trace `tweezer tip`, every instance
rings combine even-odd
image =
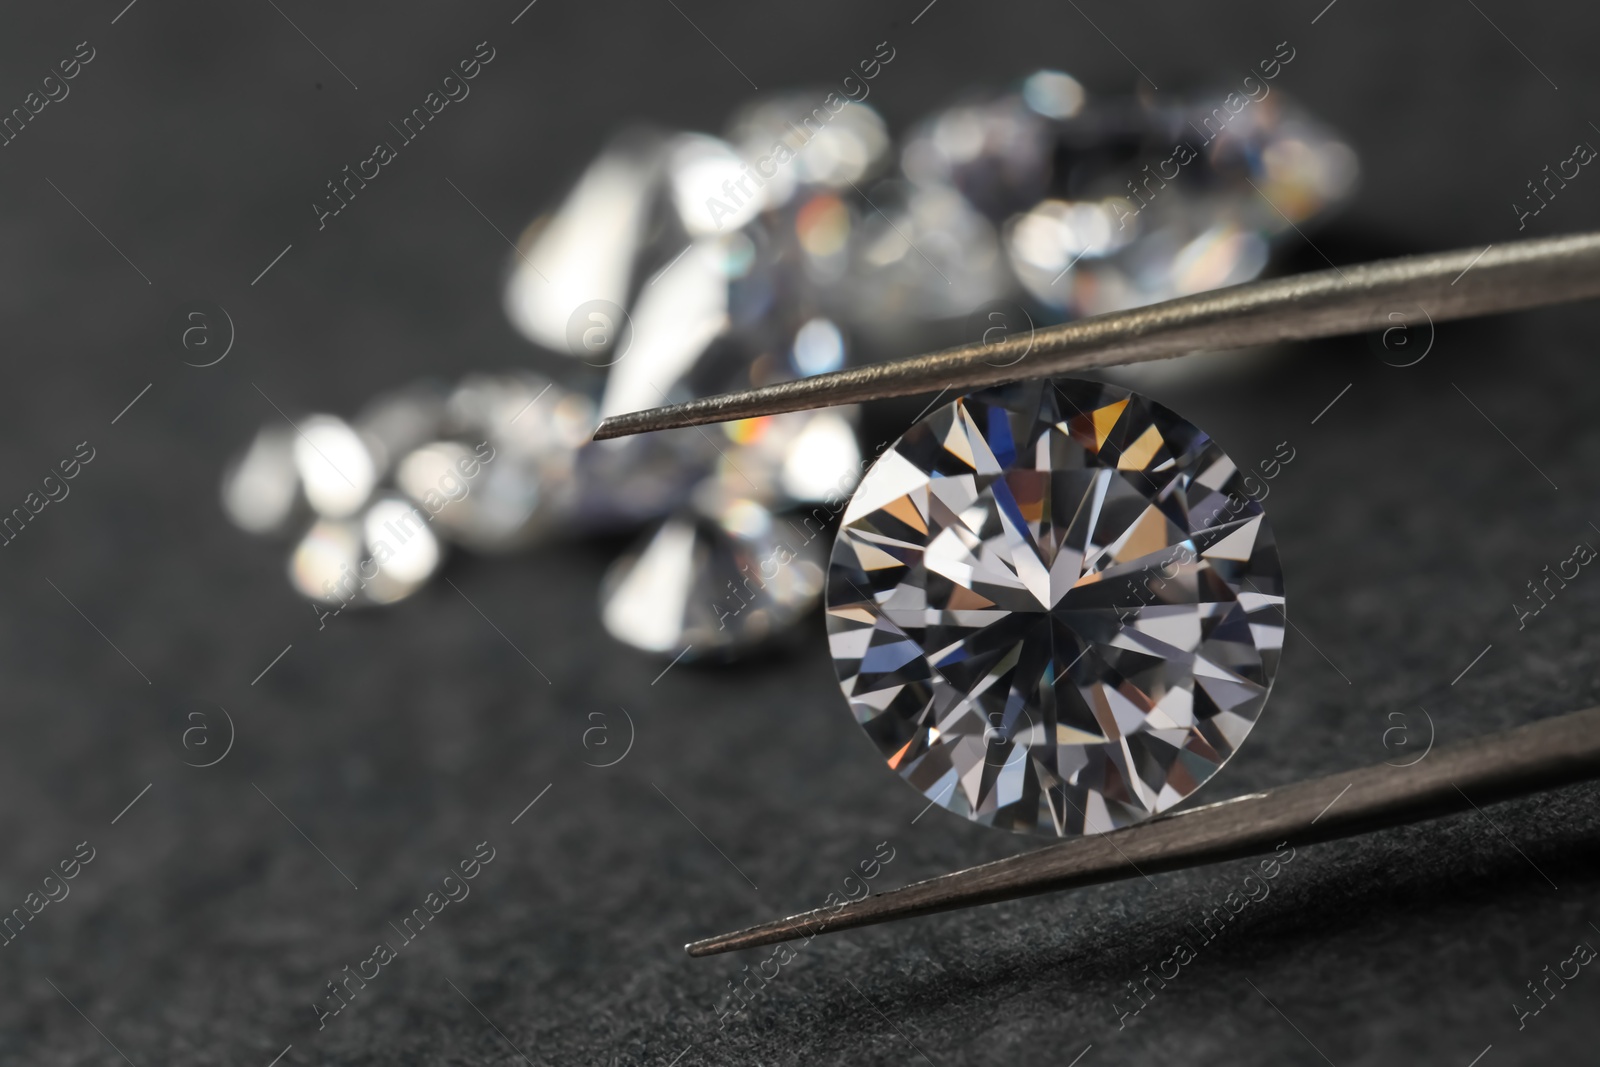
[[[684,945],[684,950],[689,957],[697,958],[719,954],[730,950],[726,944],[727,936],[722,935],[689,942]]]

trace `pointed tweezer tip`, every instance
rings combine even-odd
[[[687,955],[693,958],[701,958],[736,951],[740,949],[754,947],[788,939],[782,936],[768,940],[751,940],[751,935],[758,931],[763,931],[767,927],[757,927],[716,936],[686,943],[683,948]]]
[[[734,931],[686,943],[683,948],[688,956],[698,958],[785,942],[827,931],[839,912],[829,909],[818,909]],[[853,903],[858,906],[874,898],[866,898]]]

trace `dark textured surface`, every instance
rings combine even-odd
[[[1512,998],[1583,939],[1600,944],[1597,789],[1576,789],[1351,843],[1308,848],[1123,1031],[1112,1001],[1248,871],[1238,863],[812,941],[744,1017],[719,1030],[715,1009],[749,958],[686,959],[682,941],[818,903],[885,839],[897,850],[880,887],[1012,852],[1024,843],[932,812],[877,762],[842,706],[819,633],[796,654],[731,670],[671,669],[609,643],[595,619],[594,587],[611,549],[579,545],[506,561],[456,560],[449,575],[550,679],[548,684],[447,584],[384,615],[317,622],[282,581],[280,552],[229,529],[214,498],[223,458],[273,413],[252,383],[282,405],[350,411],[375,390],[424,374],[514,364],[525,356],[497,309],[504,241],[448,182],[511,233],[627,118],[714,127],[750,90],[685,15],[763,88],[831,80],[885,37],[899,50],[872,96],[898,129],[971,78],[1001,81],[1042,62],[1072,70],[1100,93],[1131,89],[1135,62],[1165,90],[1232,82],[1286,38],[1298,53],[1278,84],[1348,131],[1367,165],[1359,202],[1316,243],[1334,261],[1511,239],[1523,186],[1594,131],[1593,17],[1557,3],[1423,3],[1396,10],[1358,0],[1286,4],[976,5],[950,0],[861,13],[855,5],[616,4],[510,3],[328,10],[298,3],[190,4],[114,2],[8,10],[0,34],[0,103],[9,108],[86,37],[97,57],[0,157],[0,302],[6,357],[0,504],[15,505],[83,439],[97,451],[70,491],[1,551],[0,906],[14,907],[83,839],[98,851],[71,888],[0,952],[0,1063],[206,1064],[283,1064],[522,1063],[572,1064],[1063,1063],[1206,1063],[1462,1064],[1590,1061],[1600,976],[1588,968],[1519,1031]],[[1385,758],[1384,731],[1425,706],[1446,739],[1596,703],[1600,578],[1585,572],[1520,633],[1510,604],[1524,583],[1599,534],[1592,305],[1441,327],[1429,358],[1404,371],[1383,365],[1362,338],[1303,346],[1245,379],[1147,386],[1249,461],[1287,438],[1298,452],[1270,496],[1297,626],[1267,717],[1208,798]],[[484,38],[498,53],[472,90],[321,233],[309,203]],[[321,1033],[311,1004],[484,839],[497,859]],[[196,296],[221,302],[239,325],[236,351],[206,371],[178,363],[167,320]],[[220,705],[238,727],[230,756],[206,771],[182,765],[185,713]],[[1600,226],[1600,177],[1585,171],[1524,232]],[[631,754],[604,771],[580,740],[600,711],[622,741],[621,705],[638,728]],[[283,17],[287,13],[361,88],[355,90]]]

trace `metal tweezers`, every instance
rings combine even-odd
[[[893,397],[972,389],[1184,354],[1364,332],[1412,321],[1418,310],[1431,323],[1600,297],[1600,232],[1503,243],[1488,248],[1408,257],[1255,282],[1036,330],[1020,336],[607,418],[596,428],[596,439]],[[1243,796],[1100,835],[1082,837],[835,906],[803,913],[686,945],[690,956],[703,956],[923,915],[1272,852],[1280,843],[1311,844],[1429,819],[1600,777],[1600,706],[1433,750],[1412,765],[1381,764]]]

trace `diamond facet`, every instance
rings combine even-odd
[[[1007,386],[960,398],[911,427],[867,472],[844,515],[827,577],[827,623],[836,670],[856,718],[895,770],[932,801],[989,826],[1064,836],[1098,833],[1139,822],[1175,805],[1208,780],[1244,739],[1261,712],[1279,661],[1286,618],[1279,558],[1262,507],[1242,487],[1247,477],[1204,432],[1159,404],[1115,386],[1058,379]]]

